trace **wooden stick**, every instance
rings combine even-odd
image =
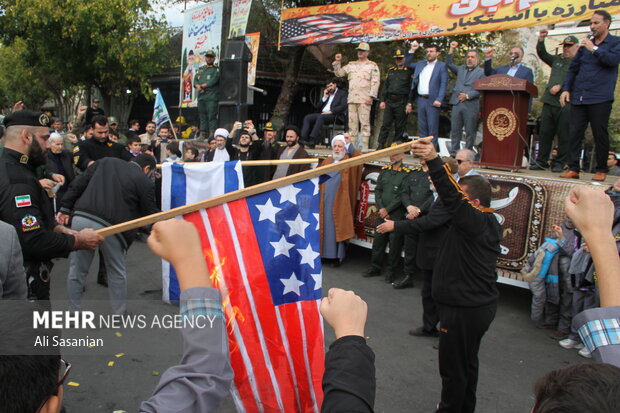
[[[319,162],[319,158],[301,158],[303,159],[267,160],[261,160],[241,161],[241,166],[269,166],[273,165],[296,164],[310,164]],[[157,164],[156,167],[161,168],[163,164]],[[176,164],[186,164],[186,162],[179,162]],[[196,164],[195,162],[188,164]]]
[[[378,159],[407,151],[411,149],[411,143],[407,142],[399,145],[358,156],[342,161],[319,167],[281,178],[231,192],[206,200],[182,206],[165,211],[107,227],[95,231],[105,237],[141,227],[178,216],[215,206],[289,185],[325,174],[364,164]]]

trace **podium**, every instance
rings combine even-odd
[[[482,92],[483,98],[482,114],[483,128],[483,147],[480,165],[514,170],[521,169],[525,145],[529,145],[527,134],[527,125],[530,97],[538,97],[538,91],[535,85],[523,79],[498,74],[474,81],[474,89]]]

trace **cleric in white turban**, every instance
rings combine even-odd
[[[320,186],[320,194],[321,198],[320,209],[321,255],[324,260],[328,260],[335,266],[339,266],[345,257],[346,241],[354,237],[354,216],[358,189],[360,182],[363,165],[359,165],[329,174],[331,178]],[[337,135],[331,140],[332,156],[322,161],[321,166],[346,160],[350,157],[347,147],[347,139],[342,135]]]

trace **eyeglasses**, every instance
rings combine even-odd
[[[60,365],[58,374],[58,378],[56,390],[59,386],[63,385],[69,375],[70,371],[71,371],[72,365],[61,358],[60,361]],[[41,404],[36,412],[40,412],[41,408],[44,406],[47,401],[51,396],[48,396]],[[55,391],[53,396],[57,395],[57,391]]]
[[[61,358],[60,363],[59,376],[57,385],[59,386],[63,384],[66,380],[72,368],[72,365],[68,362]]]

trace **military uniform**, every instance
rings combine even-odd
[[[5,148],[0,158],[0,220],[15,226],[22,249],[24,265],[26,272],[29,298],[45,300],[49,299],[49,273],[52,267],[51,258],[67,257],[74,247],[76,237],[67,234],[54,232],[55,221],[52,203],[47,193],[40,185],[36,175],[36,166],[31,163],[28,156],[9,148]],[[25,111],[17,111],[5,118],[5,125],[46,126],[46,120],[47,116]],[[32,118],[41,119],[38,124],[32,122]]]
[[[369,60],[362,62],[358,60],[341,67],[341,63],[337,61],[333,62],[333,66],[335,75],[341,77],[346,75],[349,83],[348,104],[348,124],[351,137],[357,139],[361,123],[362,141],[362,149],[367,151],[371,133],[370,120],[371,104],[365,103],[368,96],[377,99],[380,82],[380,72],[377,64]],[[360,50],[369,50],[368,48],[362,49],[363,43],[357,48]]]
[[[389,131],[394,125],[394,141],[402,141],[406,126],[406,110],[413,72],[409,68],[405,67],[392,66],[388,71],[387,75],[381,95],[381,101],[386,104],[383,120],[378,140],[378,150],[388,146],[392,143],[388,139]],[[401,50],[397,49],[394,58],[399,59],[404,59],[405,55]]]
[[[375,189],[375,200],[377,209],[386,208],[390,220],[401,220],[405,218],[406,210],[402,203],[401,194],[404,182],[410,172],[408,168],[402,166],[395,170],[390,166],[384,166],[380,172]],[[366,276],[380,275],[383,264],[383,258],[386,247],[389,241],[390,249],[385,274],[386,282],[392,282],[401,254],[404,239],[402,235],[394,232],[381,234],[375,231],[372,249],[371,267]],[[385,221],[379,217],[376,222],[376,227]]]
[[[431,205],[433,198],[427,173],[422,168],[418,167],[410,171],[404,181],[401,196],[402,205],[406,208],[411,205],[419,208],[422,214],[427,213]],[[418,241],[418,233],[409,233],[404,236],[404,274],[411,277],[418,272],[418,268],[416,264],[416,256]]]
[[[208,136],[212,136],[217,126],[217,117],[219,97],[219,84],[220,72],[218,66],[214,64],[207,64],[200,67],[197,71],[194,80],[194,84],[202,85],[206,83],[206,88],[198,90],[198,108],[200,123],[200,130],[206,138],[208,132]],[[206,56],[214,56],[213,52],[209,51]]]
[[[565,79],[572,59],[565,58],[561,55],[552,55],[547,52],[544,41],[538,41],[536,48],[538,56],[547,64],[551,67],[550,77],[541,100],[543,103],[540,120],[540,129],[539,133],[540,145],[536,162],[539,168],[547,168],[548,162],[554,138],[557,133],[558,141],[558,155],[553,166],[554,172],[562,172],[567,157],[569,141],[569,122],[570,104],[566,104],[563,108],[560,104],[559,99],[561,94],[561,90],[554,95],[550,94],[550,89],[555,85],[563,85]],[[562,44],[573,45],[579,41],[573,36],[568,36]]]

